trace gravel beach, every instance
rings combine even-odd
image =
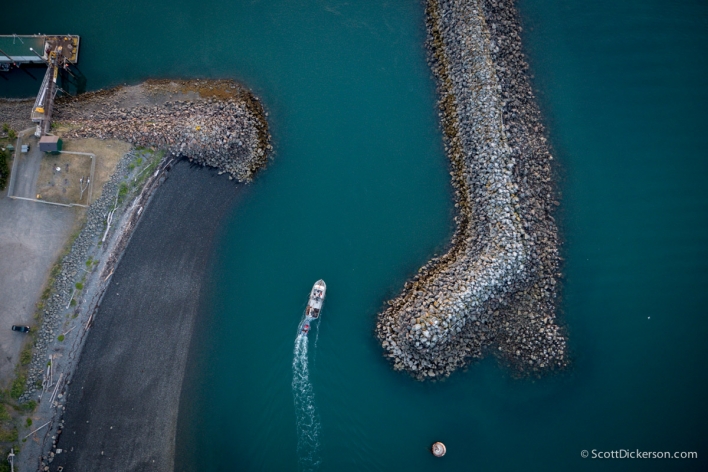
[[[69,387],[63,428],[57,446],[63,453],[56,455],[50,470],[63,466],[68,470],[104,470],[129,471],[140,470],[171,471],[174,467],[174,449],[179,399],[189,344],[216,233],[226,214],[244,190],[243,184],[235,184],[214,170],[192,165],[184,160],[176,163],[148,206],[114,274],[109,288],[101,304]]]
[[[19,402],[40,401],[33,417],[43,425],[27,433],[29,440],[18,457],[22,467],[41,470],[172,470],[179,400],[187,353],[217,229],[254,174],[266,165],[271,149],[265,110],[251,91],[230,80],[168,80],[115,88],[58,100],[54,117],[62,123],[63,137],[117,139],[131,143],[135,148],[123,157],[100,196],[86,211],[86,222],[52,275],[50,295],[45,305],[32,360],[27,369],[26,389]],[[1,101],[0,109],[21,124],[20,101]]]

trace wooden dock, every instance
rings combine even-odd
[[[70,74],[69,67],[78,63],[80,37],[76,35],[0,35],[0,72],[20,67],[24,64],[32,64],[43,63],[48,67],[34,105],[31,111],[31,118],[37,125],[36,137],[49,133],[55,96],[58,90],[57,79],[61,70],[65,70]]]
[[[6,71],[13,67],[18,67],[23,64],[38,64],[47,62],[49,53],[57,48],[61,48],[61,53],[64,58],[74,65],[78,62],[79,53],[80,37],[76,35],[0,35],[0,71]]]

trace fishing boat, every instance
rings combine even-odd
[[[304,319],[300,330],[301,334],[308,334],[310,327],[310,323],[312,320],[319,319],[324,301],[326,290],[326,284],[321,278],[313,285],[305,311]]]

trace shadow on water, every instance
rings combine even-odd
[[[62,71],[61,78],[62,82],[62,86],[70,95],[78,95],[87,92],[87,79],[78,67],[74,66],[68,71]]]

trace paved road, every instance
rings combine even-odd
[[[182,383],[193,326],[199,309],[202,288],[212,255],[213,240],[222,225],[223,217],[233,206],[244,188],[211,170],[190,165],[184,160],[174,166],[165,183],[158,189],[146,210],[114,274],[87,338],[77,367],[68,390],[64,428],[57,447],[65,451],[55,457],[50,470],[54,472],[60,466],[73,471],[173,471],[177,420]]]
[[[13,196],[28,198],[36,198],[37,180],[43,154],[39,150],[38,139],[32,135],[21,142],[24,144],[30,143],[30,152],[23,154],[19,152],[16,153],[18,161],[15,171],[15,187],[13,191]]]

